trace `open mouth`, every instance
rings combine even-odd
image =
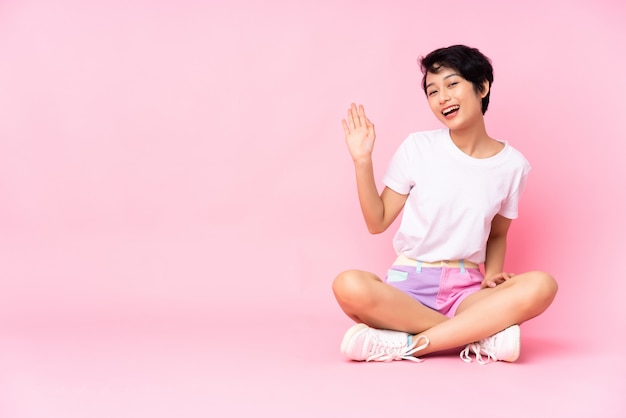
[[[447,117],[458,111],[460,107],[459,105],[454,105],[442,110],[442,114],[446,117]]]

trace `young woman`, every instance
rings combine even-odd
[[[364,361],[419,360],[417,356],[464,346],[460,358],[469,362],[473,353],[478,362],[517,360],[520,350],[520,324],[544,312],[552,302],[557,292],[557,284],[549,274],[539,271],[515,274],[503,271],[508,230],[512,220],[518,216],[518,204],[530,167],[523,155],[506,142],[488,136],[483,116],[487,109],[493,77],[493,69],[489,59],[476,49],[460,45],[435,50],[420,60],[423,77],[422,83],[431,111],[447,128],[410,134],[396,152],[383,179],[385,186],[379,195],[375,181],[372,160],[376,132],[362,105],[352,105],[342,123],[348,148],[354,163],[359,201],[368,230],[374,234],[384,232],[402,211],[402,221],[393,241],[397,256],[384,281],[367,271],[351,270],[341,273],[333,282],[334,294],[343,311],[357,323],[346,332],[340,350],[349,360]],[[484,263],[484,274],[478,267]]]

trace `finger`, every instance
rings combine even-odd
[[[347,112],[347,123],[350,129],[351,128],[353,130],[355,126],[354,118],[353,115],[351,107]]]
[[[367,122],[367,118],[365,114],[364,106],[360,104],[358,109],[359,111],[359,121],[361,125],[361,126],[365,126]]]
[[[373,124],[367,119],[366,121],[366,125],[368,132],[369,135],[373,138],[375,138],[375,129]]]
[[[348,124],[345,119],[342,119],[342,126],[344,131],[344,135],[347,137],[350,133],[350,129],[348,125]]]
[[[494,281],[487,279],[485,279],[481,284],[481,288],[492,288],[496,286],[496,284]]]
[[[358,110],[355,104],[353,103],[350,110],[352,121],[353,119],[353,126],[355,127],[360,126],[359,121],[360,123],[359,117]]]

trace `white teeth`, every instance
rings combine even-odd
[[[455,111],[459,109],[459,106],[457,105],[453,105],[455,106],[452,106],[443,110],[442,113],[446,116]]]

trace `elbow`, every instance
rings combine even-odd
[[[382,233],[387,229],[385,226],[381,225],[368,225],[368,232],[373,235],[381,234]]]
[[[381,234],[387,230],[391,223],[390,221],[383,216],[379,217],[365,218],[365,222],[369,233],[373,235]]]

